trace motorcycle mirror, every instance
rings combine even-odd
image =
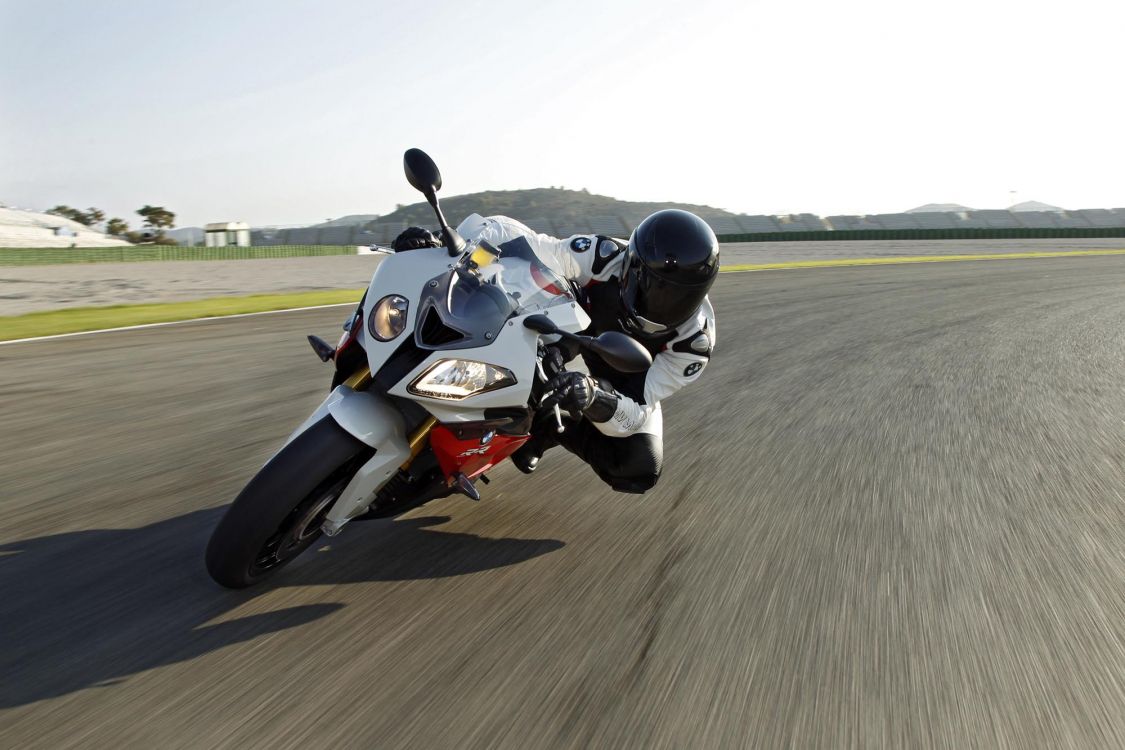
[[[442,181],[441,176],[437,166],[431,157],[421,150],[416,148],[411,148],[404,153],[404,170],[408,181],[415,189],[429,197],[441,189]]]
[[[546,335],[562,333],[553,322],[547,316],[540,314],[529,316],[523,320],[523,324],[526,328],[530,329],[538,333]]]
[[[581,348],[597,355],[613,368],[626,373],[645,372],[652,364],[652,356],[640,343],[623,333],[611,331],[602,334],[595,338],[580,336],[561,330],[546,315],[539,314],[529,316],[522,321],[525,327],[543,335],[557,334],[566,339],[577,342]]]
[[[595,338],[582,340],[582,346],[600,357],[611,367],[621,372],[628,373],[637,373],[646,371],[653,364],[652,356],[641,344],[634,339],[620,332],[610,331],[602,334]]]
[[[423,194],[434,210],[443,236],[443,242],[450,256],[455,257],[462,253],[466,243],[447,222],[440,207],[436,192],[442,187],[442,179],[437,166],[431,157],[418,148],[410,148],[404,154],[404,169],[407,180],[412,186]]]

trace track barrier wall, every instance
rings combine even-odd
[[[350,255],[357,254],[357,245],[281,245],[242,247],[214,247],[149,245],[94,248],[0,248],[0,266],[43,265],[78,263],[101,263],[165,261],[233,260]],[[1084,228],[979,228],[799,231],[722,234],[717,236],[722,243],[825,241],[1016,239],[1125,238],[1125,227],[1088,227]]]

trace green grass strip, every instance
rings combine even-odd
[[[1125,249],[1096,249],[1092,250],[1051,251],[944,255],[916,256],[891,256],[871,258],[847,258],[748,264],[727,265],[720,268],[721,272],[733,272],[866,266],[973,261],[1017,260],[1097,256],[1125,255]]]
[[[723,243],[811,241],[870,241],[893,240],[1016,239],[1040,239],[1125,237],[1125,227],[1052,227],[1038,228],[1016,227],[1000,228],[970,227],[952,228],[912,229],[810,230],[761,232],[734,234],[722,234],[717,237]]]
[[[348,289],[291,293],[209,298],[195,301],[71,308],[0,317],[0,341],[176,321],[354,302],[358,303],[365,289]]]

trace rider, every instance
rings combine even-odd
[[[521,472],[532,473],[545,450],[559,443],[590,465],[602,480],[618,491],[642,493],[653,487],[661,473],[663,455],[661,402],[684,386],[697,380],[708,362],[715,340],[715,316],[707,295],[720,267],[718,241],[707,223],[690,212],[668,208],[650,215],[634,230],[628,242],[601,235],[576,235],[562,240],[535,232],[516,220],[501,216],[468,218],[458,229],[468,239],[484,239],[496,246],[525,240],[541,261],[580,287],[579,301],[592,320],[588,335],[618,330],[638,340],[653,356],[653,365],[643,374],[626,374],[615,370],[594,354],[583,354],[589,375],[575,371],[560,371],[548,382],[545,408],[557,403],[563,411],[583,417],[558,434],[552,410],[542,408],[532,428],[532,436],[511,458]],[[440,246],[440,240],[424,229],[413,227],[400,234],[393,244],[395,251]],[[547,348],[553,373],[577,354],[558,344]]]

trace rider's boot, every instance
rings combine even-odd
[[[558,429],[553,411],[538,414],[531,429],[531,436],[521,447],[511,454],[510,458],[514,465],[523,473],[530,474],[536,469],[544,452],[557,444]]]
[[[511,454],[510,458],[513,464],[522,472],[526,474],[531,474],[537,468],[543,453],[547,446],[543,445],[544,441],[534,434],[521,447]]]

